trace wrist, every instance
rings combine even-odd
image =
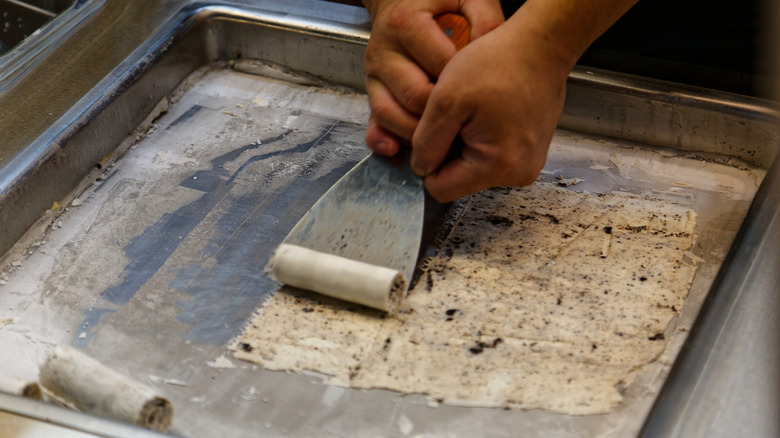
[[[533,59],[537,69],[544,69],[547,73],[551,74],[564,82],[579,58],[580,54],[577,50],[558,40],[555,34],[532,17],[526,17],[514,15],[499,29],[511,36],[502,39],[503,43],[509,45],[509,53],[515,53],[519,58],[528,59]]]
[[[605,0],[584,2],[580,0],[527,0],[523,6],[510,18],[516,30],[543,43],[560,62],[569,65],[569,69],[573,68],[579,58],[589,46],[638,0]]]

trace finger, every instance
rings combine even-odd
[[[380,155],[387,156],[393,156],[398,152],[400,145],[398,138],[394,135],[377,124],[373,118],[370,118],[366,132],[366,144],[370,150]]]
[[[490,179],[486,172],[490,168],[482,164],[484,160],[479,152],[467,146],[461,156],[454,159],[424,179],[424,185],[427,191],[439,202],[450,202],[490,187]]]
[[[429,175],[441,166],[456,136],[467,119],[466,115],[454,112],[460,108],[453,99],[453,94],[445,91],[437,93],[435,89],[412,138],[412,154],[410,163],[414,172],[423,177]]]
[[[420,124],[412,139],[412,155],[410,161],[411,168],[418,175],[422,177],[428,176],[441,166],[452,144],[460,129],[460,124],[440,119],[427,121],[426,125]]]
[[[410,57],[431,77],[437,78],[447,63],[456,52],[455,46],[437,24],[432,15],[421,14],[415,17],[415,22],[409,24],[409,31],[399,34],[400,42],[406,49]]]
[[[465,147],[458,158],[452,160],[430,175],[424,181],[425,187],[434,198],[441,202],[449,202],[491,187],[502,186],[526,186],[534,183],[545,163],[547,148],[540,148],[521,154],[494,145],[490,146],[494,142],[474,143]]]
[[[472,1],[464,1],[461,5],[461,12],[466,16],[470,23],[471,27],[471,41],[472,41],[486,34],[501,25],[505,19],[499,0],[482,0],[478,2]]]
[[[366,86],[369,99],[369,104],[372,120],[386,131],[395,135],[403,139],[410,140],[418,124],[418,118],[402,107],[395,99],[383,83],[375,78],[370,77],[366,79]]]
[[[367,77],[374,78],[383,84],[402,107],[409,112],[417,115],[422,114],[433,86],[427,73],[423,70],[415,62],[401,54],[384,50],[379,52],[367,49],[364,57],[364,61]]]

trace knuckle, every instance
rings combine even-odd
[[[411,112],[418,114],[421,114],[425,106],[429,94],[427,90],[419,86],[411,85],[403,88],[401,92],[400,101],[405,108]]]
[[[388,11],[385,18],[385,24],[388,30],[392,32],[402,32],[406,30],[409,26],[410,19],[408,14],[404,8],[398,7]]]
[[[441,93],[436,96],[436,98],[431,100],[432,108],[436,113],[443,115],[448,115],[454,113],[459,104],[459,97],[452,93]]]
[[[370,39],[363,54],[364,69],[368,74],[374,73],[377,67],[377,64],[380,64],[382,58],[383,50],[377,43],[373,43]]]
[[[380,101],[372,105],[371,112],[374,119],[380,126],[386,126],[392,119],[394,113],[393,108],[391,104],[385,101]]]

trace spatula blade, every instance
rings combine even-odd
[[[300,220],[285,239],[284,243],[296,245],[310,249],[400,271],[407,277],[407,285],[414,273],[422,237],[422,225],[424,221],[425,197],[421,179],[413,173],[408,164],[398,165],[371,153],[339,180]]]

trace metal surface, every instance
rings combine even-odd
[[[142,126],[143,134],[125,156],[79,196],[80,206],[71,206],[30,254],[20,256],[21,267],[10,274],[0,306],[0,315],[13,317],[13,323],[0,330],[0,341],[17,360],[0,364],[0,387],[10,388],[12,376],[21,383],[35,379],[35,365],[51,345],[69,342],[112,367],[155,386],[175,404],[174,434],[189,436],[250,435],[258,429],[272,436],[402,435],[403,424],[412,424],[417,432],[435,435],[478,436],[484,429],[489,436],[507,436],[525,424],[529,436],[596,434],[630,435],[636,432],[659,387],[669,360],[655,363],[639,372],[620,409],[603,416],[570,417],[541,411],[528,412],[429,406],[423,396],[404,396],[388,391],[356,391],[325,386],[317,376],[268,372],[234,360],[225,345],[251,319],[254,309],[279,287],[261,273],[269,255],[304,213],[336,181],[367,153],[362,143],[368,111],[364,95],[269,78],[244,74],[218,63],[198,69],[167,102],[165,114]],[[677,329],[670,329],[669,338],[682,334],[708,287],[763,173],[709,162],[622,142],[560,130],[551,149],[545,179],[556,182],[556,175],[584,179],[574,189],[600,193],[622,189],[634,193],[650,192],[691,204],[698,214],[702,258],[699,273]],[[673,345],[667,355],[675,357]]]
[[[371,153],[334,185],[300,220],[283,242],[338,256],[400,271],[405,275],[407,288],[413,277],[421,245],[425,200],[422,180],[412,172],[408,164],[393,163]]]
[[[737,436],[780,437],[780,286],[780,160],[777,161],[760,188],[726,260],[716,279],[690,335],[641,433],[641,437],[732,437]]]
[[[780,132],[778,128],[778,104],[775,102],[666,82],[607,72],[591,68],[576,67],[569,78],[566,103],[558,125],[573,130],[629,140],[685,151],[722,154],[734,157],[765,169],[769,167],[777,155],[780,142]]]
[[[123,438],[159,438],[167,436],[159,433],[134,426],[92,416],[50,404],[5,394],[0,392],[0,436],[7,438],[19,437],[32,438],[81,438],[100,437]]]
[[[673,345],[661,361],[639,375],[626,396],[631,400],[611,415],[580,419],[541,412],[519,412],[427,406],[421,396],[400,397],[385,391],[350,391],[318,385],[318,377],[266,372],[226,359],[225,341],[239,330],[257,304],[277,286],[258,275],[264,259],[311,203],[362,156],[362,112],[334,121],[333,110],[312,112],[308,105],[287,111],[274,125],[236,124],[223,95],[212,108],[196,104],[175,106],[159,121],[151,120],[166,109],[157,105],[194,69],[220,59],[257,58],[328,82],[362,88],[361,54],[368,34],[366,16],[359,9],[313,1],[218,2],[216,7],[182,1],[110,1],[52,51],[43,55],[0,94],[0,222],[5,227],[0,245],[5,250],[56,201],[64,205],[104,172],[115,150],[130,147],[157,123],[159,139],[151,135],[136,149],[166,157],[166,151],[186,151],[187,144],[173,141],[175,132],[191,144],[195,126],[212,133],[202,145],[224,147],[189,170],[189,160],[164,168],[146,167],[153,174],[165,174],[175,189],[159,203],[132,187],[134,155],[130,153],[102,182],[86,191],[89,209],[73,209],[62,218],[65,227],[47,237],[48,254],[15,255],[25,261],[0,291],[0,317],[12,317],[15,323],[0,330],[6,348],[15,348],[14,361],[0,360],[3,379],[34,374],[35,359],[52,343],[74,343],[107,363],[164,387],[179,408],[174,431],[181,435],[333,435],[350,434],[400,436],[413,423],[413,433],[472,436],[514,436],[520,429],[532,436],[630,435],[637,432],[680,345]],[[744,182],[728,174],[746,168],[740,158],[766,170],[777,153],[777,113],[770,102],[581,69],[572,74],[562,127],[619,138],[612,140],[579,134],[558,136],[548,161],[547,170],[587,179],[578,190],[665,190],[680,178],[702,185],[693,191],[702,227],[733,231],[701,234],[705,259],[680,322],[680,341],[693,320],[750,201],[751,181]],[[745,292],[734,295],[730,312],[720,305],[707,304],[713,319],[706,328],[735,340],[754,332],[777,333],[775,308],[777,215],[776,189],[761,188],[735,247],[740,253],[724,262],[719,284]],[[696,330],[681,358],[701,365],[698,370],[670,380],[668,392],[694,379],[700,383],[684,397],[687,414],[672,421],[679,432],[707,427],[691,417],[727,399],[746,404],[753,399],[774,403],[778,378],[762,360],[777,360],[766,351],[729,341],[736,350],[714,349],[704,358],[690,352],[704,330]],[[765,384],[751,383],[748,391],[737,390],[739,366],[762,367]],[[735,426],[769,422],[762,409],[744,409]],[[631,157],[637,163],[605,173],[590,166],[613,167],[612,157]],[[722,350],[750,354],[750,359],[737,361]],[[348,141],[355,146],[346,156],[335,145]],[[698,167],[713,165],[722,175],[709,175]],[[292,137],[281,125],[296,117]],[[741,312],[747,301],[767,304]],[[735,186],[719,198],[724,180]],[[339,139],[322,136],[335,125]],[[777,181],[777,166],[765,181]],[[90,242],[103,250],[89,254]],[[103,226],[89,230],[96,217]]]
[[[418,432],[435,435],[478,436],[484,429],[489,436],[506,436],[526,424],[529,436],[608,433],[623,436],[636,432],[668,362],[661,361],[639,374],[618,411],[606,416],[571,417],[539,411],[524,412],[428,405],[423,396],[405,396],[386,391],[354,391],[322,385],[320,377],[269,372],[233,360],[225,345],[251,317],[255,307],[279,287],[261,274],[269,255],[313,202],[366,153],[362,139],[368,114],[364,95],[245,74],[216,65],[197,71],[167,103],[167,113],[148,125],[152,133],[143,137],[98,181],[78,197],[82,204],[61,216],[57,225],[10,276],[0,314],[13,316],[14,322],[0,331],[0,340],[18,360],[4,364],[0,379],[16,376],[24,382],[33,379],[36,360],[51,344],[71,343],[113,367],[154,385],[176,404],[175,434],[202,437],[215,434],[250,435],[258,429],[272,436],[402,435],[402,425],[411,423]],[[699,215],[699,231],[703,261],[686,310],[694,315],[762,174],[693,159],[674,153],[560,131],[552,147],[545,178],[554,182],[557,174],[585,179],[574,189],[601,192],[622,189],[638,194],[648,191],[690,202]],[[678,324],[684,334],[686,317]]]

